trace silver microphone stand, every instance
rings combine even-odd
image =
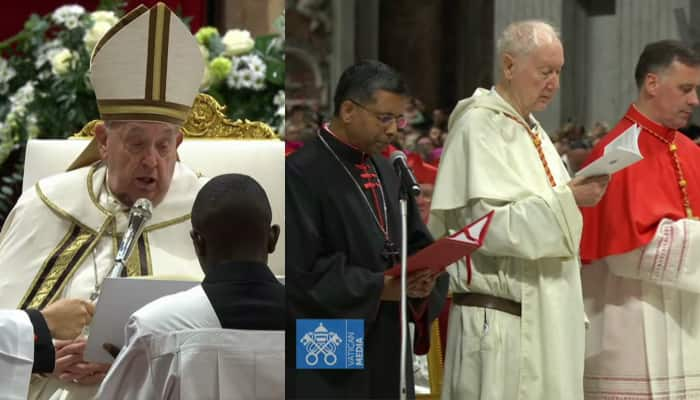
[[[120,277],[125,268],[129,258],[135,246],[145,227],[146,223],[152,216],[152,204],[148,199],[143,198],[136,200],[130,211],[128,225],[123,237],[119,245],[113,264],[105,277],[116,278]],[[94,302],[98,298],[104,279],[93,291],[89,299]]]
[[[406,367],[407,349],[407,296],[406,292],[407,266],[407,196],[402,189],[402,194],[400,199],[401,221],[401,251],[400,255],[401,259],[401,289],[400,308],[401,338],[400,367],[400,399],[405,400],[407,397]]]

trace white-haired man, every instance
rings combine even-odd
[[[523,21],[508,25],[498,43],[499,81],[493,90],[477,89],[473,96],[460,102],[449,118],[449,133],[438,174],[429,222],[432,233],[438,237],[460,229],[474,218],[495,211],[484,246],[472,256],[470,273],[464,261],[450,268],[453,304],[450,312],[443,399],[494,399],[581,400],[584,352],[584,318],[579,271],[578,250],[582,227],[582,218],[578,207],[595,205],[604,192],[608,177],[571,180],[547,134],[530,113],[544,110],[559,89],[559,77],[564,61],[562,45],[553,27],[541,21]]]
[[[91,58],[91,80],[94,86],[101,117],[106,122],[97,126],[94,140],[73,166],[80,168],[44,179],[22,195],[0,234],[0,308],[43,308],[57,299],[67,297],[87,299],[96,286],[108,275],[114,259],[116,247],[127,226],[129,209],[138,198],[148,198],[153,204],[152,216],[127,263],[126,275],[188,275],[201,278],[202,274],[189,238],[191,205],[202,183],[194,172],[177,161],[177,148],[183,137],[179,129],[185,120],[199,88],[205,66],[196,41],[182,21],[163,4],[159,3],[149,9],[141,5],[125,15],[97,44]],[[52,376],[33,378],[29,398],[92,399],[109,366],[87,362],[82,358],[86,343],[83,337],[68,341],[56,341],[56,365]]]

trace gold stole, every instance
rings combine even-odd
[[[112,237],[114,255],[122,236],[116,233],[114,223],[114,216],[107,217],[100,230],[96,232],[75,220],[74,218],[60,213],[64,217],[69,217],[72,223],[66,234],[56,247],[50,253],[19,304],[19,308],[24,309],[30,308],[41,309],[54,301],[62,292],[66,284],[72,277],[79,267],[90,257],[95,257],[90,253],[111,227],[111,231],[108,235]],[[152,275],[152,264],[149,248],[147,232],[143,232],[127,262],[127,267],[121,276],[139,276]],[[52,204],[47,203],[53,210]],[[40,196],[46,201],[45,196]]]

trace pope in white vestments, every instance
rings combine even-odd
[[[96,126],[94,140],[74,165],[77,169],[41,180],[21,197],[0,233],[0,308],[42,308],[59,298],[70,297],[86,299],[109,273],[119,241],[127,225],[129,208],[138,198],[148,198],[153,204],[153,213],[127,264],[126,272],[129,276],[148,275],[186,275],[200,280],[202,275],[189,237],[191,206],[202,183],[193,171],[178,162],[176,150],[183,138],[179,128],[186,119],[199,88],[205,66],[196,41],[182,21],[163,4],[159,3],[150,9],[140,5],[125,16],[97,44],[91,58],[91,77],[103,123]],[[75,399],[92,398],[108,367],[82,361],[84,338],[72,342],[56,342],[56,371],[48,377],[33,376],[30,398],[47,399]]]
[[[448,268],[453,302],[450,311],[442,398],[458,400],[574,400],[583,398],[582,385],[584,350],[584,314],[579,273],[578,250],[583,220],[577,206],[594,204],[603,192],[606,178],[584,182],[571,180],[547,134],[530,113],[543,110],[557,91],[563,60],[561,43],[552,27],[538,20],[510,24],[498,42],[502,72],[500,81],[493,90],[477,89],[472,97],[459,102],[449,119],[449,133],[439,168],[432,202],[429,226],[436,238],[456,232],[473,220],[491,211],[496,211],[482,248],[472,255],[470,268],[463,261]],[[588,197],[581,195],[582,186],[591,189]]]

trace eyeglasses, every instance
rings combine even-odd
[[[395,121],[398,129],[404,129],[407,125],[407,121],[405,117],[401,115],[397,116],[390,114],[377,112],[368,108],[355,100],[349,99],[352,103],[372,114],[383,126],[387,127],[391,125],[391,123]]]

